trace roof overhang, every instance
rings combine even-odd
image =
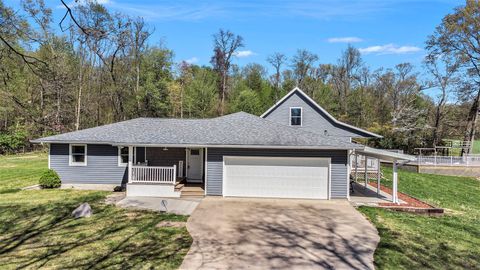
[[[378,158],[378,159],[390,161],[405,161],[407,162],[412,161],[416,161],[416,157],[411,155],[404,154],[393,152],[386,150],[378,149],[365,146],[364,149],[355,150],[355,153],[358,154],[370,157]]]
[[[162,144],[142,143],[122,142],[110,142],[88,141],[54,141],[32,140],[32,143],[64,144],[105,144],[115,146],[124,146],[147,147],[171,147],[200,148],[243,148],[266,149],[300,149],[323,150],[349,150],[362,149],[365,147],[362,145],[353,145],[350,147],[317,146],[300,146],[278,145],[252,145],[230,144],[187,144],[189,143],[181,144],[170,144],[166,143]]]

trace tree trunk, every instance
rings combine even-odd
[[[220,115],[224,115],[225,101],[226,84],[227,76],[225,69],[224,70],[222,73],[222,85],[221,102]]]
[[[445,105],[445,91],[443,91],[443,94],[436,109],[434,124],[434,126],[432,134],[432,144],[434,148],[436,147],[439,142],[439,131],[442,118],[444,103]]]
[[[480,90],[478,90],[477,95],[470,109],[469,115],[467,121],[466,132],[464,137],[464,141],[470,143],[468,149],[462,148],[462,156],[465,154],[470,154],[472,150],[475,135],[476,123],[479,109],[480,101]]]
[[[75,130],[79,130],[80,122],[81,106],[83,81],[83,59],[84,55],[82,54],[81,53],[80,59],[79,78],[78,77],[79,85],[77,100],[76,120],[75,125]]]
[[[135,92],[137,103],[137,113],[140,113],[141,107],[140,100],[138,99],[140,83],[140,62],[139,57],[137,57],[136,72],[136,87]]]

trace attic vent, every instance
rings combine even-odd
[[[324,135],[327,136],[328,136],[328,131],[326,130],[324,130]]]

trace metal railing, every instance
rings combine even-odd
[[[422,165],[443,166],[480,166],[480,155],[467,155],[463,156],[416,156],[418,165]]]
[[[175,184],[176,180],[176,165],[170,167],[141,166],[132,166],[132,175],[131,182],[136,183],[148,183],[171,184]]]

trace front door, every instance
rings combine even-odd
[[[198,182],[198,183],[202,182],[203,154],[203,149],[187,149],[187,181],[190,182]]]

